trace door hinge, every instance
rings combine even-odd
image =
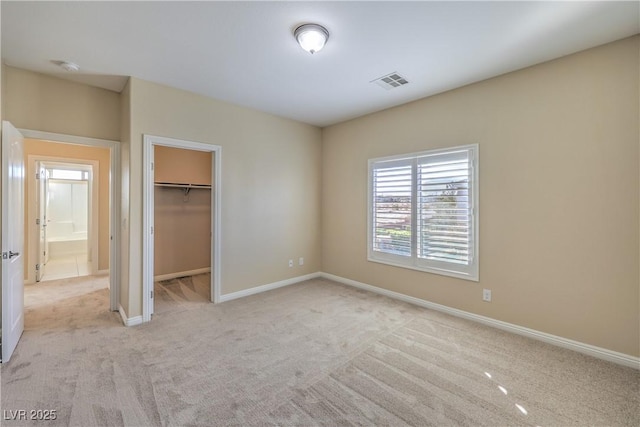
[[[151,171],[155,170],[154,169],[154,162],[151,162]]]
[[[38,217],[36,220],[36,225],[40,225],[40,220]]]
[[[154,297],[154,292],[152,289],[150,292],[150,298],[153,299]]]
[[[38,271],[40,270],[40,264],[36,264],[35,268],[37,272]]]
[[[154,228],[152,225],[150,229],[151,234],[154,234]]]
[[[40,178],[40,173],[38,172],[36,172],[35,176],[36,174],[36,180],[39,180]]]

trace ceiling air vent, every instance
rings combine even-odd
[[[396,72],[391,73],[378,78],[371,81],[371,83],[375,83],[380,86],[388,90],[391,89],[396,88],[409,83],[408,80]]]

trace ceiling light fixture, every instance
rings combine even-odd
[[[50,62],[54,63],[65,70],[65,71],[70,72],[76,72],[80,70],[80,68],[78,64],[72,62],[66,61],[55,60]]]
[[[295,29],[294,34],[297,41],[304,50],[313,54],[321,50],[326,43],[329,37],[329,32],[321,25],[309,23],[301,25]]]

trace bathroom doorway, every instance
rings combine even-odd
[[[91,275],[95,273],[94,262],[95,246],[92,232],[95,222],[93,212],[97,213],[98,187],[94,185],[94,168],[98,167],[97,162],[79,163],[68,163],[52,161],[36,161],[37,176],[36,208],[38,217],[35,222],[39,229],[39,237],[37,241],[38,260],[36,266],[36,282]]]
[[[117,280],[119,276],[119,262],[118,250],[120,243],[118,228],[120,221],[120,149],[118,141],[113,141],[27,130],[23,129],[25,164],[25,212],[24,229],[25,243],[24,252],[26,256],[24,266],[25,285],[35,285],[34,290],[51,288],[57,282],[63,282],[84,283],[90,281],[100,281],[100,286],[109,288],[109,311],[118,311],[119,291]],[[43,275],[45,281],[36,282],[36,271],[40,257],[39,242],[41,233],[36,203],[39,171],[36,166],[38,161],[51,164],[90,165],[91,169],[89,188],[91,201],[87,221],[87,256],[91,263],[88,276],[60,279],[53,281],[46,280],[54,270],[50,269],[51,257],[47,261]],[[82,274],[81,268],[76,263],[74,275]],[[72,237],[79,238],[80,232]],[[45,258],[51,253],[43,253]],[[68,243],[72,246],[78,243]]]
[[[110,171],[110,153],[106,147],[89,147],[43,140],[25,138],[26,164],[27,173],[26,186],[25,249],[28,259],[25,265],[25,285],[60,279],[108,274],[109,265]]]

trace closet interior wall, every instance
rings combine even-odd
[[[155,280],[163,280],[211,271],[211,215],[212,153],[155,145],[154,150],[154,270]]]

